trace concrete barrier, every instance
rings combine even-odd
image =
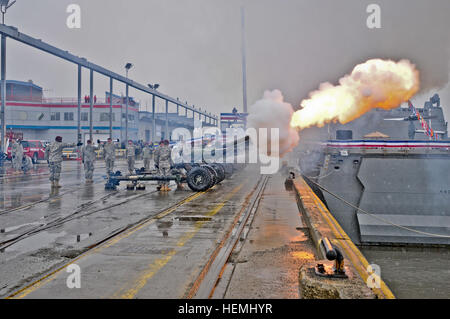
[[[346,270],[350,279],[331,279],[318,277],[311,273],[310,268],[314,266],[313,264],[303,267],[300,271],[300,289],[304,298],[362,298],[395,299],[394,295],[383,281],[383,280],[375,275],[368,272],[369,263],[325,206],[304,180],[303,178],[297,177],[294,181],[294,190],[296,193],[298,206],[309,229],[312,241],[316,247],[319,258],[324,260],[315,262],[329,265],[324,253],[320,246],[320,240],[325,237],[329,238],[331,242],[339,248],[345,256]],[[371,283],[374,278],[379,287],[369,288],[367,282]]]

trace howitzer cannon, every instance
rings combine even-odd
[[[231,176],[236,169],[233,164],[206,163],[200,164],[183,163],[174,165],[171,169],[170,175],[166,176],[157,175],[157,171],[145,171],[145,168],[136,169],[136,174],[126,176],[122,176],[121,172],[119,171],[109,176],[105,185],[105,189],[110,190],[115,190],[119,186],[121,181],[126,181],[130,182],[127,186],[127,190],[145,190],[145,185],[141,182],[152,181],[175,181],[179,186],[183,183],[187,183],[190,189],[197,192],[204,191],[223,181],[227,177]]]

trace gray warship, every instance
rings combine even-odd
[[[450,143],[447,126],[437,93],[422,108],[400,107],[389,111],[377,109],[346,125],[331,124],[322,128],[307,129],[301,132],[302,145],[299,156],[299,166],[308,183],[355,243],[365,245],[450,245]],[[437,138],[428,136],[423,126],[423,120],[432,128]]]

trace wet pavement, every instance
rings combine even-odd
[[[42,200],[48,199],[50,186],[48,165],[45,163],[36,164],[32,170],[26,173],[14,174],[14,170],[10,166],[8,162],[0,174],[0,214],[13,209]],[[58,191],[61,193],[79,186],[80,182],[84,182],[84,174],[83,163],[76,161],[64,161],[62,166],[61,181],[61,186],[64,186]],[[104,176],[106,175],[105,166],[103,161],[97,161],[94,173],[94,182],[100,182],[104,181]],[[125,163],[117,163],[119,169],[125,168]]]
[[[188,188],[182,191],[174,190],[166,194],[155,192],[154,187],[150,184],[145,191],[126,191],[124,182],[117,191],[105,191],[102,176],[102,169],[96,169],[94,185],[83,185],[83,169],[63,173],[61,194],[51,195],[50,199],[30,206],[0,215],[0,228],[5,229],[0,235],[0,242],[10,241],[0,253],[0,296],[5,297],[20,288],[36,283],[16,296],[35,298],[178,298],[186,296],[223,235],[231,227],[236,215],[242,211],[247,196],[255,187],[260,177],[258,168],[248,167],[205,193],[194,193]],[[65,268],[57,270],[71,262],[76,263],[81,268],[81,289],[69,289],[66,282],[68,275]],[[49,196],[48,180],[42,179],[42,185],[35,186],[37,190],[42,190],[42,197]],[[118,232],[122,233],[99,245],[95,245]],[[39,278],[48,273],[53,274],[42,281],[36,282]]]
[[[104,190],[104,179],[105,171],[103,161],[97,161],[94,173],[94,184],[86,185],[84,181],[84,172],[82,164],[76,161],[64,162],[61,177],[62,188],[58,190],[52,189],[48,177],[48,169],[46,164],[36,165],[37,169],[25,176],[5,174],[1,179],[2,201],[4,209],[0,210],[0,266],[2,270],[0,274],[0,297],[20,285],[66,259],[84,250],[83,246],[77,247],[72,246],[97,239],[109,231],[109,227],[120,227],[121,223],[112,223],[109,219],[121,219],[117,217],[106,217],[100,225],[95,224],[89,225],[94,220],[89,216],[112,205],[119,204],[134,196],[143,196],[132,192],[108,192]],[[116,166],[117,170],[124,170],[125,162],[118,161]],[[11,203],[10,198],[16,199]],[[10,173],[7,166],[6,171]]]
[[[269,299],[273,298],[294,299],[299,299],[299,270],[302,265],[315,259],[315,252],[308,235],[308,230],[304,224],[298,209],[294,192],[285,190],[284,186],[285,176],[278,174],[270,177],[247,237],[239,253],[233,257],[233,263],[228,264],[224,273],[226,279],[226,274],[232,272],[231,279],[228,287],[221,292],[216,291],[215,298],[232,298]]]

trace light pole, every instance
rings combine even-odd
[[[160,86],[159,84],[153,84],[155,85],[152,84],[148,84],[148,87],[151,89],[157,90]]]
[[[133,64],[132,63],[128,63],[125,65],[126,73],[126,77],[128,80],[128,72],[133,66]]]
[[[5,154],[7,149],[5,143],[6,145],[6,36],[2,34],[1,39],[1,82],[1,108],[0,112],[1,128],[1,149]],[[2,15],[2,24],[4,24],[4,20],[6,12],[16,1],[15,0],[9,4],[10,0],[0,0],[0,8]]]
[[[128,143],[128,113],[129,95],[129,86],[127,82],[126,87],[126,105],[125,128],[125,143]],[[133,67],[133,64],[132,63],[128,63],[125,65],[126,73],[126,77],[128,80],[128,74],[129,70]]]
[[[154,143],[156,139],[156,126],[155,107],[156,99],[155,101],[155,96],[153,93],[152,98],[152,134],[151,139],[153,144]],[[157,90],[159,88],[159,84],[157,84],[151,85],[153,84],[148,84],[148,87],[151,89]]]
[[[10,7],[16,3],[16,0],[15,0],[10,3],[9,4],[10,0],[0,0],[0,7],[2,15],[2,24],[5,24],[5,16],[6,12]]]

